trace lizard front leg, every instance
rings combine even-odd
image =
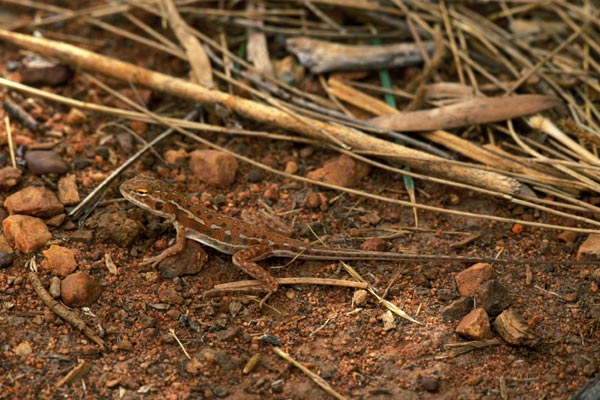
[[[255,261],[266,258],[272,249],[268,246],[264,245],[258,245],[249,247],[239,250],[232,255],[233,264],[249,275],[262,282],[271,294],[278,290],[278,281],[269,272],[257,264]]]
[[[141,266],[150,265],[155,266],[165,259],[172,256],[177,254],[183,251],[185,247],[186,236],[185,235],[185,229],[181,228],[178,223],[174,223],[176,230],[176,240],[175,244],[170,247],[166,249],[156,256],[143,260],[140,264]]]

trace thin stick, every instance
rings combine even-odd
[[[10,119],[7,113],[4,118],[4,122],[6,131],[7,139],[11,161],[13,168],[17,168],[16,160],[13,141],[12,135],[12,131],[10,125]]]
[[[275,347],[273,350],[276,354],[291,364],[299,369],[319,386],[327,393],[339,400],[347,400],[347,398],[336,391],[322,378],[318,375],[309,370],[309,369],[299,362],[291,357],[288,353],[284,352],[281,348]]]

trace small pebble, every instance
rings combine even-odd
[[[61,296],[63,303],[69,307],[83,307],[92,305],[99,297],[102,290],[100,285],[91,277],[86,272],[80,271],[67,276],[61,283]]]
[[[33,150],[26,153],[25,158],[29,170],[35,175],[42,175],[54,173],[54,174],[63,175],[69,171],[69,166],[56,152],[52,151]]]

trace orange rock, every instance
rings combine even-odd
[[[51,271],[55,274],[61,276],[66,276],[71,273],[76,269],[77,265],[73,250],[57,245],[51,245],[48,249],[42,252],[45,258],[41,263],[44,268]]]
[[[196,150],[190,154],[190,169],[197,178],[208,184],[219,187],[225,187],[231,185],[234,181],[238,166],[237,160],[231,155],[215,150]]]
[[[332,184],[348,187],[358,184],[360,180],[367,176],[370,169],[368,165],[357,161],[346,155],[342,155],[328,161],[320,168],[314,171],[310,172],[307,176],[312,179]]]
[[[11,214],[22,214],[45,218],[54,216],[63,212],[64,206],[58,200],[54,193],[45,187],[38,187],[30,186],[13,194],[5,199],[4,205]]]
[[[494,271],[492,266],[487,263],[477,263],[456,275],[455,279],[457,284],[458,289],[461,295],[466,296],[470,296],[474,295],[480,285],[486,281],[492,279]]]
[[[490,326],[488,314],[481,308],[477,308],[465,316],[459,323],[456,329],[456,333],[469,339],[476,340],[481,340],[493,337]]]
[[[64,304],[70,307],[83,307],[92,305],[99,297],[101,293],[101,286],[85,272],[79,271],[68,276],[61,282],[61,298]]]
[[[43,220],[33,217],[22,215],[12,215],[3,220],[3,229],[6,236],[9,241],[14,243],[17,248],[21,251],[27,253],[40,249],[52,238],[52,236]]]

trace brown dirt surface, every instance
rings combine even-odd
[[[0,399],[110,398],[143,399],[315,399],[328,397],[312,380],[273,352],[280,347],[349,399],[566,399],[597,374],[600,351],[599,266],[494,264],[495,277],[514,296],[513,306],[540,340],[535,347],[511,346],[499,339],[481,347],[470,347],[454,332],[458,321],[442,320],[441,310],[459,297],[454,277],[473,263],[445,262],[348,262],[381,295],[421,323],[417,324],[398,317],[384,327],[386,308],[372,296],[359,308],[352,304],[353,288],[309,285],[284,286],[260,308],[262,293],[205,294],[216,285],[250,278],[232,265],[231,257],[207,248],[208,260],[198,273],[163,279],[158,268],[139,263],[165,249],[176,233],[169,223],[121,200],[117,184],[145,171],[171,183],[192,202],[201,202],[228,216],[263,218],[265,212],[303,240],[314,240],[316,234],[332,247],[360,248],[364,241],[382,237],[386,251],[451,255],[558,260],[573,260],[585,234],[568,243],[558,238],[562,232],[420,211],[417,229],[412,209],[298,183],[241,162],[233,185],[217,188],[202,183],[191,174],[186,160],[167,165],[162,157],[175,148],[190,153],[199,147],[193,142],[174,134],[122,174],[107,192],[99,206],[81,228],[73,218],[52,229],[53,243],[76,250],[78,270],[87,272],[102,288],[101,298],[88,308],[73,310],[108,346],[104,352],[71,325],[57,317],[42,302],[27,279],[27,260],[42,253],[17,253],[13,263],[0,270]],[[85,122],[67,123],[70,107],[20,93],[1,91],[0,100],[10,97],[60,136],[32,132],[18,123],[12,123],[17,145],[49,143],[68,162],[83,196],[133,153],[119,135],[136,130],[149,141],[163,129],[85,111]],[[204,138],[283,171],[291,162],[303,177],[340,154],[305,144],[202,132]],[[175,76],[186,76],[185,63],[152,49],[131,45],[117,36],[76,20],[44,31],[82,39],[86,48]],[[436,206],[554,224],[573,224],[568,220],[469,191],[417,180],[417,201]],[[259,262],[277,277],[307,277],[351,279],[338,262],[271,259]],[[78,71],[67,84],[46,89],[63,95],[106,105],[116,102]],[[355,188],[407,200],[402,177],[374,168]],[[26,171],[15,187],[0,189],[0,201],[29,185],[45,185],[56,191],[57,175],[42,178]],[[193,104],[152,92],[151,108],[161,107],[181,117]],[[6,68],[10,62],[23,58],[19,48],[3,43],[0,47],[1,75],[18,77]],[[131,238],[124,232],[105,232],[124,221],[137,229]],[[48,288],[52,274],[41,267],[38,273],[43,285]],[[34,14],[16,7],[9,12],[27,21]],[[0,147],[1,166],[10,165],[7,144]],[[459,247],[451,246],[477,232],[477,239]],[[115,89],[129,90],[127,83],[107,80]],[[130,23],[119,17],[111,23],[132,29]],[[64,378],[79,367],[81,373],[65,383]],[[73,169],[74,161],[89,160],[83,168]],[[146,23],[159,24],[159,19],[146,16]],[[102,213],[112,213],[113,220],[100,218]],[[250,359],[258,363],[245,372]],[[8,215],[0,208],[0,220]]]

